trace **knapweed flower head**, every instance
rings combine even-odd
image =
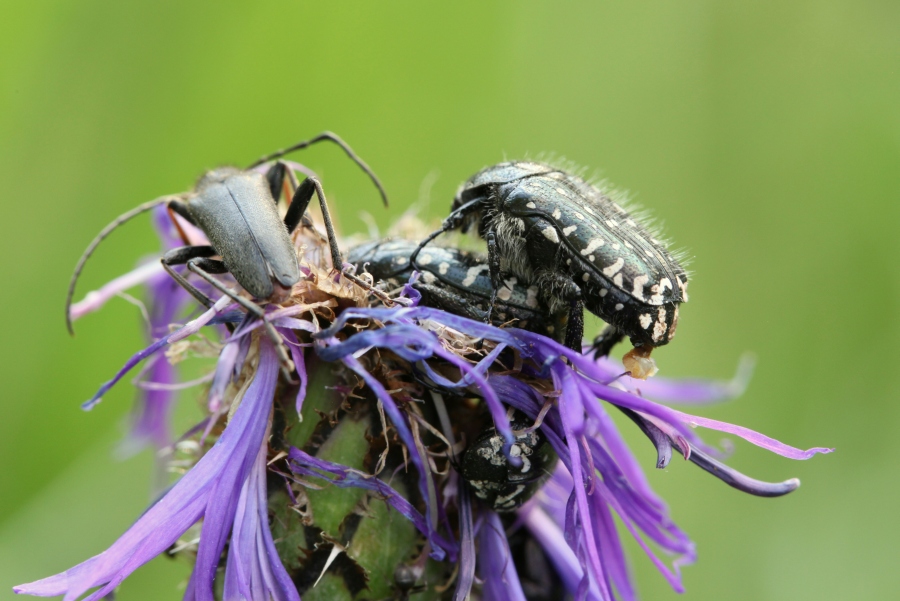
[[[166,448],[179,477],[106,551],[56,575],[14,588],[20,594],[95,600],[107,596],[135,570],[161,553],[189,560],[194,568],[183,597],[188,600],[409,599],[623,599],[637,599],[621,537],[632,536],[675,590],[682,591],[680,567],[696,560],[695,548],[651,487],[610,414],[623,411],[657,448],[657,468],[679,455],[742,491],[773,497],[795,490],[798,480],[764,484],[738,473],[720,461],[722,453],[702,441],[696,427],[726,432],[791,459],[806,459],[829,448],[797,449],[748,429],[675,410],[667,403],[702,404],[739,394],[743,382],[631,380],[618,363],[578,353],[545,336],[510,326],[498,327],[425,305],[413,279],[386,299],[333,269],[326,241],[312,222],[304,222],[293,235],[304,275],[285,302],[266,306],[266,318],[279,335],[273,342],[259,319],[200,280],[195,285],[217,301],[179,326],[176,322],[197,303],[153,261],[112,282],[73,307],[74,318],[101,307],[106,300],[139,282],[147,285],[152,344],[138,353],[84,405],[89,408],[132,369],[144,363],[138,385],[142,388],[129,443]],[[190,430],[173,440],[170,418],[175,389],[203,383],[205,416]],[[206,242],[203,233],[160,207],[153,217],[165,249]],[[216,364],[200,382],[177,383],[174,363],[191,354],[208,355],[215,348]],[[500,466],[500,476],[466,477],[466,448],[484,443],[481,459]],[[521,487],[502,473],[540,471]],[[288,349],[292,381],[285,380],[278,346]],[[221,279],[239,292],[236,282],[224,274]]]

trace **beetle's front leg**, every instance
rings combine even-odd
[[[208,245],[201,246],[189,246],[172,249],[166,252],[161,259],[161,263],[170,276],[185,290],[191,294],[194,298],[208,309],[213,306],[214,301],[198,289],[185,278],[171,267],[174,265],[183,265],[196,258],[208,258],[217,254],[214,248]]]
[[[205,258],[192,258],[186,264],[188,269],[202,278],[214,287],[256,316],[261,320],[266,331],[273,343],[280,360],[282,372],[288,382],[295,383],[292,377],[295,367],[293,362],[290,358],[281,337],[267,317],[263,308],[259,305],[241,296],[210,274],[217,273],[227,273],[228,269],[222,261]]]

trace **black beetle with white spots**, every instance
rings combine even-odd
[[[465,232],[473,229],[487,242],[490,274],[495,299],[503,280],[511,276],[536,287],[551,311],[570,310],[565,345],[581,352],[583,332],[583,312],[585,308],[610,324],[594,343],[597,355],[608,354],[613,345],[627,336],[635,348],[624,359],[633,376],[646,377],[656,372],[649,355],[653,348],[670,343],[676,331],[679,305],[687,300],[687,274],[680,264],[655,236],[601,190],[579,177],[548,164],[526,161],[512,161],[485,168],[463,184],[453,201],[452,212],[440,229],[426,238],[411,258],[414,263],[424,246],[443,232],[459,229]]]

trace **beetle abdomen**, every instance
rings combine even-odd
[[[245,172],[224,167],[209,173],[199,182],[197,194],[189,200],[188,207],[199,226],[207,235],[211,244],[222,257],[228,269],[242,287],[255,297],[263,300],[271,298],[276,291],[276,283],[281,288],[289,288],[299,280],[300,273],[296,250],[278,213],[276,205],[264,176],[253,172]],[[233,227],[238,222],[242,227]]]

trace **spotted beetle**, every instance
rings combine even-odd
[[[569,308],[569,323],[565,343],[570,347],[581,352],[584,307],[610,324],[594,344],[598,355],[607,354],[614,344],[627,335],[636,349],[629,354],[638,360],[648,357],[652,348],[669,343],[676,331],[679,304],[687,300],[687,273],[664,246],[608,196],[582,178],[547,164],[527,161],[512,161],[485,168],[463,184],[454,198],[452,212],[439,229],[423,241],[410,258],[416,266],[425,245],[443,232],[459,229],[465,232],[473,228],[487,241],[493,297],[496,297],[503,274],[511,274],[537,287],[551,311]]]
[[[421,275],[413,287],[423,295],[422,303],[458,315],[481,321],[485,320],[491,300],[492,290],[486,258],[482,255],[453,248],[430,246],[418,257],[418,265]],[[496,298],[491,322],[498,326],[505,323],[561,340],[565,329],[565,312],[552,313],[540,297],[536,287],[521,285],[514,276],[503,279]],[[382,281],[393,288],[398,288],[407,282],[413,270],[409,257],[418,246],[417,242],[399,239],[387,239],[356,246],[348,252],[348,259],[359,271],[366,270],[377,281]]]
[[[521,466],[514,467],[503,452],[504,438],[492,427],[485,429],[465,451],[461,464],[461,474],[472,488],[476,496],[485,502],[494,510],[501,513],[515,510],[531,497],[548,478],[558,458],[551,446],[540,433],[539,429],[529,430],[532,424],[522,413],[514,412],[510,421],[515,438],[510,451],[511,456],[521,458]]]

